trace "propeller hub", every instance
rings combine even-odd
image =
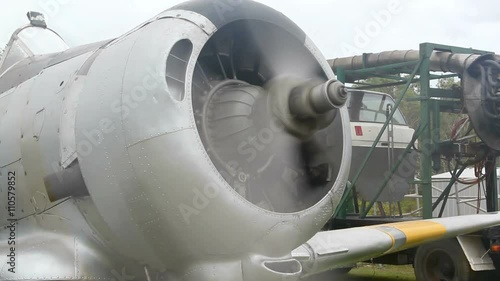
[[[312,137],[316,132],[329,126],[334,120],[337,113],[337,109],[341,108],[347,101],[347,93],[343,84],[334,80],[325,81],[320,79],[302,79],[291,76],[274,79],[266,85],[269,95],[272,111],[277,118],[282,121],[286,128],[297,137],[306,140]]]
[[[291,91],[292,93],[289,104],[291,113],[298,118],[303,119],[315,118],[321,115],[344,106],[347,100],[347,93],[345,88],[342,83],[338,82],[335,80],[329,80],[329,81],[315,85],[315,81],[309,81]]]

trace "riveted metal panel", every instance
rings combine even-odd
[[[123,88],[122,115],[126,136],[127,146],[164,134],[195,127],[193,123],[186,116],[191,105],[189,96],[179,103],[169,92],[165,78],[167,58],[173,46],[181,40],[186,39],[193,42],[193,56],[200,52],[208,37],[200,28],[190,22],[167,18],[150,24],[141,31],[134,47],[131,52],[124,78]],[[187,76],[194,69],[196,60],[192,59],[187,62],[189,70],[183,75]],[[186,81],[186,87],[191,87],[191,78]]]
[[[76,114],[79,96],[83,89],[86,77],[81,75],[78,75],[74,77],[71,87],[70,86],[64,93],[65,97],[63,103],[60,127],[60,133],[59,131],[61,145],[60,146],[61,164],[63,168],[67,168],[73,161],[77,159],[76,146],[75,132]]]
[[[208,35],[213,35],[217,30],[217,28],[211,21],[201,14],[186,10],[167,10],[157,16],[156,19],[172,18],[176,18],[183,19],[187,21],[191,22],[198,26],[201,29]]]
[[[126,252],[117,240],[111,229],[109,227],[104,220],[102,216],[98,211],[91,197],[89,196],[85,196],[87,197],[75,198],[75,202],[81,214],[89,224],[89,228],[92,229],[92,236],[96,236],[96,239],[100,240],[103,246],[114,250],[121,255],[116,255],[114,259],[124,263],[130,269],[135,268],[133,267],[138,265],[133,260],[125,258],[124,252]]]
[[[38,76],[31,89],[28,98],[29,101],[22,113],[22,127],[24,136],[20,143],[22,150],[22,162],[27,174],[28,183],[26,187],[33,196],[37,212],[41,212],[54,205],[49,200],[43,180],[46,176],[53,174],[62,170],[60,163],[60,152],[59,129],[62,112],[63,102],[65,94],[71,87],[77,71],[89,56],[89,54],[85,54],[74,58],[45,69],[43,73]]]
[[[196,140],[197,131],[193,129],[188,129],[164,135],[139,143],[129,148],[129,153],[143,193],[142,197],[148,200],[130,200],[130,207],[132,212],[139,214],[137,223],[153,244],[157,246],[156,251],[160,254],[161,258],[173,266],[178,262],[182,261],[188,256],[192,258],[209,252],[216,254],[221,252],[225,254],[239,252],[242,247],[249,246],[240,241],[250,241],[249,236],[255,235],[240,228],[226,228],[232,223],[243,220],[249,205],[242,199],[232,201],[236,204],[241,203],[241,210],[221,220],[215,221],[208,219],[212,213],[225,206],[227,200],[231,201],[231,190],[207,164],[211,160],[198,156],[203,153],[203,148]],[[213,232],[208,229],[219,228],[227,230],[223,238],[211,236]],[[216,195],[209,198],[203,193],[205,188]],[[272,227],[272,222],[260,220],[260,224]],[[157,212],[142,213],[142,210],[151,210],[154,205]],[[177,148],[174,150],[164,150],[159,148],[168,146]],[[186,172],[186,163],[191,163],[189,168],[193,173]],[[234,231],[240,235],[231,235]],[[178,237],[178,233],[183,233],[182,237]],[[197,200],[197,194],[202,194]],[[170,243],[175,240],[179,243]],[[206,240],[211,242],[205,245]]]
[[[129,199],[140,196],[140,190],[127,153],[122,124],[122,88],[123,76],[130,51],[136,42],[139,34],[135,32],[119,40],[119,43],[113,44],[103,49],[90,68],[87,76],[87,80],[79,99],[76,123],[76,145],[78,158],[84,179],[90,194],[99,212],[115,236],[114,238],[128,256],[140,261],[147,261],[151,264],[160,267],[160,262],[152,255],[153,251],[137,227],[133,217],[131,216],[128,204]]]
[[[4,98],[0,99],[0,103],[6,102],[4,105],[6,108],[3,116],[0,120],[0,168],[21,159],[20,142],[22,134],[21,127],[21,119],[18,114],[22,112],[27,102],[27,95],[33,83],[33,79],[20,85],[12,91],[3,95],[11,95],[11,97],[6,99]]]

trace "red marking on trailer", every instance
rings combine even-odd
[[[363,130],[361,126],[355,126],[356,137],[357,136],[363,136]]]

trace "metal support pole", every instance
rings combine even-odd
[[[496,156],[489,156],[487,159],[485,168],[487,173],[487,178],[485,179],[486,185],[486,192],[487,212],[494,212],[498,211],[498,187],[497,185],[498,181],[498,177],[496,165]]]
[[[430,114],[430,61],[429,59],[433,51],[432,46],[427,44],[420,44],[420,53],[421,65],[420,69],[421,101],[421,112],[420,116],[421,126],[425,127],[420,137],[420,141],[422,154],[421,161],[421,181],[423,200],[423,218],[428,219],[432,218],[432,152],[433,145],[432,140],[432,128]]]
[[[346,76],[345,72],[343,68],[339,67],[337,70],[337,80],[340,82],[345,84],[346,82]]]
[[[432,128],[433,132],[433,144],[432,149],[433,155],[432,153],[433,169],[434,171],[438,171],[441,170],[441,155],[433,152],[437,150],[440,142],[440,135],[441,129],[440,122],[441,124],[440,112],[441,114],[439,100],[432,100],[432,112],[433,124]]]

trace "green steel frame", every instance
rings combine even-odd
[[[434,75],[430,70],[430,56],[435,51],[445,51],[464,54],[490,54],[491,52],[423,42],[420,46],[420,59],[416,61],[386,65],[349,71],[341,69],[337,69],[337,77],[340,82],[362,85],[357,89],[370,89],[398,85],[406,85],[398,98],[392,111],[369,151],[349,184],[339,207],[336,211],[333,218],[345,218],[352,200],[357,212],[356,184],[372,154],[396,111],[405,97],[412,83],[419,83],[421,90],[420,96],[416,100],[421,103],[420,116],[420,126],[417,130],[413,139],[406,149],[406,153],[410,152],[418,138],[421,149],[420,182],[414,182],[421,186],[423,205],[423,219],[432,218],[432,212],[442,201],[441,215],[452,187],[455,182],[453,179],[435,203],[432,202],[432,176],[433,164],[440,165],[439,155],[434,155],[434,151],[438,148],[440,141],[440,112],[451,111],[462,108],[460,91],[437,89],[431,87],[431,81],[443,78],[455,77],[459,75],[453,74]],[[377,187],[377,196],[360,212],[360,218],[366,218],[370,210],[374,205],[380,195],[388,185],[391,178],[403,162],[404,157],[399,157],[381,186]],[[372,77],[380,77],[394,80],[394,82],[377,85],[368,85],[359,81]],[[492,198],[498,198],[496,180],[488,179],[494,186],[488,195]],[[498,200],[490,200],[489,211],[498,210]],[[407,77],[401,77],[402,72],[410,75]],[[445,101],[435,98],[447,98]],[[463,173],[463,168],[459,173]]]

